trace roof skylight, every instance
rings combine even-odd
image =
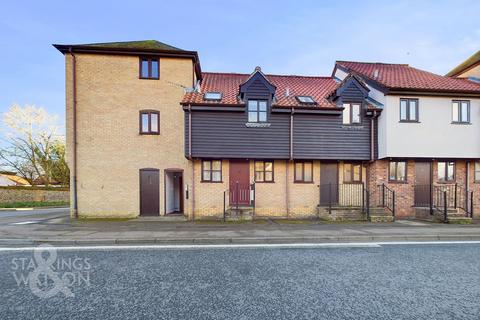
[[[301,103],[306,104],[314,104],[316,103],[314,99],[310,96],[296,96],[297,100]]]
[[[204,100],[208,100],[219,101],[222,99],[222,93],[220,92],[206,92],[204,95]]]

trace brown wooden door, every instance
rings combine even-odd
[[[431,163],[427,162],[417,162],[415,163],[414,200],[414,205],[416,206],[425,207],[430,206],[431,178]]]
[[[229,177],[230,205],[237,205],[237,201],[239,205],[250,205],[250,193],[249,170],[249,162],[247,161],[231,160],[229,167]]]
[[[331,200],[332,205],[338,203],[338,163],[321,163],[320,168],[320,205],[328,205]]]
[[[159,170],[155,169],[140,169],[140,215],[145,216],[152,216],[159,215]]]

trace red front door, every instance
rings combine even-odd
[[[238,202],[238,205],[250,205],[250,194],[249,171],[249,162],[244,160],[231,160],[229,167],[229,179],[230,201],[230,205],[236,205]]]

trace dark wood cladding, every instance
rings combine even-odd
[[[247,118],[245,112],[228,112],[192,111],[192,157],[219,158],[229,158],[290,159],[290,114],[284,113],[273,113],[269,115],[270,127],[260,128],[253,128],[245,126]],[[362,118],[362,125],[342,125],[342,115],[302,114],[294,114],[293,121],[294,125],[293,134],[293,158],[306,160],[311,159],[331,159],[370,160],[370,118]],[[188,113],[185,112],[185,156],[188,156]]]
[[[224,112],[192,111],[192,157],[227,158],[253,158],[286,159],[289,157],[289,114],[270,114],[268,119],[269,127],[262,127],[254,128],[246,126],[247,116],[245,112]],[[185,122],[186,126],[185,135],[185,142],[188,143],[188,113],[186,113]],[[185,152],[188,156],[188,144],[186,144]]]
[[[344,159],[357,160],[370,160],[370,119],[362,117],[362,125],[342,125],[342,116],[320,116],[308,114],[295,114],[293,121],[293,154],[295,159],[333,159],[340,160]]]

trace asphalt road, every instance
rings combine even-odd
[[[280,248],[159,249],[59,250],[57,260],[68,261],[79,257],[76,272],[89,272],[89,281],[79,281],[69,287],[74,296],[68,298],[62,291],[50,298],[41,298],[33,294],[31,288],[21,283],[19,287],[12,273],[22,271],[21,258],[27,258],[25,264],[33,257],[32,252],[0,251],[0,319],[224,319],[480,319],[480,244],[422,244],[418,245],[384,245],[369,247],[303,248]],[[51,282],[44,290],[54,288]]]

